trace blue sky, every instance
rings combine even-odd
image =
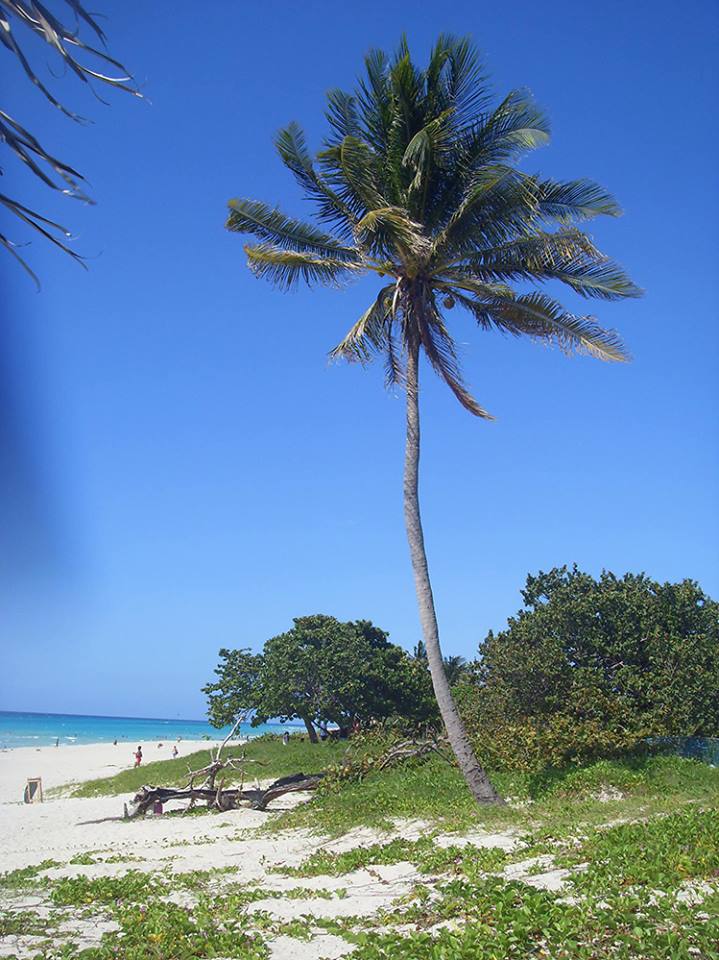
[[[717,50],[719,7],[706,2],[613,2],[597,5],[516,3],[506,10],[480,1],[425,5],[403,2],[268,4],[163,2],[139,6],[102,0],[111,50],[132,69],[151,103],[111,94],[105,107],[68,76],[52,81],[54,90],[95,124],[76,126],[56,114],[2,56],[4,105],[88,177],[97,206],[88,208],[37,187],[9,163],[5,186],[71,226],[89,271],[36,241],[24,252],[43,280],[41,293],[2,255],[5,430],[1,566],[3,662],[0,707],[11,709],[202,717],[200,686],[210,678],[219,646],[259,646],[299,615],[318,612],[373,620],[408,648],[420,637],[401,514],[403,399],[383,391],[381,371],[327,365],[326,354],[371,298],[372,284],[282,295],[246,272],[241,238],[223,231],[226,201],[233,196],[261,197],[300,215],[306,207],[271,147],[273,132],[293,118],[304,124],[314,148],[323,134],[323,93],[332,86],[350,87],[370,46],[392,48],[405,30],[415,57],[423,61],[438,31],[471,34],[484,52],[497,94],[527,86],[552,117],[553,141],[528,164],[550,176],[596,178],[620,199],[626,216],[592,226],[593,235],[647,291],[643,300],[596,306],[602,321],[621,330],[635,358],[633,364],[614,367],[475,331],[467,317],[455,316],[468,379],[497,422],[485,425],[468,416],[429,374],[424,377],[422,492],[427,541],[445,652],[472,656],[487,628],[499,628],[518,607],[525,574],[573,561],[590,570],[644,571],[659,579],[697,578],[708,593],[719,594],[717,234]]]

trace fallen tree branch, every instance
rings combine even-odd
[[[164,804],[173,800],[189,800],[191,804],[201,800],[222,811],[236,808],[243,801],[256,810],[265,810],[270,802],[287,793],[301,791],[310,791],[315,790],[324,776],[322,773],[307,775],[299,773],[294,775],[276,780],[265,789],[246,790],[241,788],[203,787],[188,786],[183,788],[143,786],[130,803],[125,805],[125,819],[132,819],[143,815],[157,802]]]
[[[250,762],[264,765],[262,761],[242,757],[231,759],[221,760],[221,751],[238,725],[236,725],[218,749],[211,763],[201,769],[193,771],[188,769],[189,779],[184,787],[161,787],[145,785],[134,797],[131,803],[125,805],[125,819],[131,819],[143,815],[156,803],[164,804],[173,800],[189,800],[188,811],[199,801],[205,802],[208,806],[223,811],[236,808],[244,802],[254,809],[264,811],[272,801],[288,793],[315,790],[326,776],[336,776],[336,773],[328,772],[307,775],[302,772],[277,779],[264,789],[244,789],[245,764]],[[381,771],[414,759],[420,759],[435,753],[447,760],[443,752],[444,743],[441,739],[429,737],[421,740],[413,739],[405,740],[395,744],[373,761],[370,769]],[[224,788],[224,778],[216,785],[217,774],[228,768],[241,771],[241,786]],[[339,775],[344,779],[348,779],[355,773],[353,763],[346,760]],[[200,777],[203,785],[195,786]]]

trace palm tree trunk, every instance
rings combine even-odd
[[[461,771],[474,798],[481,804],[503,802],[475,757],[470,741],[453,699],[444,669],[433,597],[429,574],[419,507],[418,478],[420,447],[419,388],[419,344],[415,343],[408,346],[406,394],[407,398],[407,423],[404,477],[404,513],[422,629],[435,696],[449,741]]]

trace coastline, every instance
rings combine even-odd
[[[134,749],[138,744],[177,741],[223,740],[232,730],[232,726],[216,727],[207,720],[192,720],[177,718],[157,718],[26,712],[0,710],[0,749],[55,747],[57,740],[60,745],[85,745],[125,743]],[[284,724],[276,721],[254,725],[249,722],[241,724],[240,736],[249,738],[267,733],[281,733],[295,724]]]

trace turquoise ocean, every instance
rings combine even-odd
[[[230,727],[219,729],[204,721],[177,719],[114,717],[14,712],[0,711],[0,749],[54,745],[59,738],[60,745],[84,744],[117,741],[131,743],[135,745],[145,742],[173,741],[179,738],[187,740],[198,740],[208,738],[212,740],[222,740],[230,731]],[[267,732],[280,733],[293,725],[276,722],[258,725],[243,724],[240,729],[240,737],[255,737]]]

